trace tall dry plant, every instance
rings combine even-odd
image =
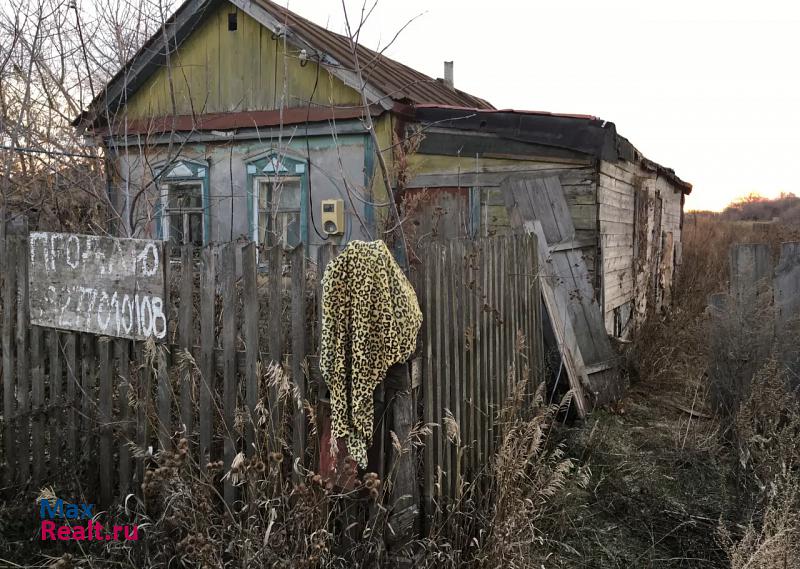
[[[755,376],[749,395],[741,404],[735,416],[735,421],[739,471],[738,479],[748,520],[743,534],[733,537],[733,529],[721,526],[720,536],[727,549],[733,569],[800,568],[800,447],[797,443],[800,438],[800,401],[797,392],[790,390],[785,376],[776,360],[768,360]]]

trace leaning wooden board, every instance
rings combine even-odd
[[[63,233],[39,233],[30,233],[29,272],[30,321],[34,325],[138,340],[154,337],[159,340],[167,336],[167,320],[165,301],[165,268],[164,249],[162,241],[102,237]]]
[[[558,337],[563,359],[575,391],[583,384],[589,389],[595,404],[612,400],[620,395],[621,385],[616,363],[617,357],[610,343],[604,324],[600,307],[595,298],[588,269],[579,249],[581,245],[576,239],[576,233],[559,179],[555,176],[528,176],[509,176],[503,187],[512,226],[520,228],[529,233],[537,233],[540,245],[540,262],[546,277],[542,279],[543,296]]]

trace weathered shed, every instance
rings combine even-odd
[[[438,105],[420,105],[415,108],[415,118],[425,134],[410,168],[415,174],[407,185],[413,192],[428,189],[428,200],[442,208],[435,231],[447,237],[504,233],[512,230],[506,205],[507,181],[512,177],[558,177],[574,228],[570,247],[580,251],[609,335],[627,339],[635,321],[669,303],[675,266],[679,263],[684,198],[692,189],[671,170],[646,159],[628,140],[618,134],[614,124],[591,116],[526,111],[462,108]],[[439,197],[431,188],[442,188],[445,192]]]

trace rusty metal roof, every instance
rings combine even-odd
[[[481,109],[494,109],[492,105],[483,99],[448,86],[440,79],[435,79],[363,46],[358,45],[357,50],[358,64],[361,68],[364,81],[376,88],[392,100],[413,104],[427,104],[448,105]],[[288,27],[290,32],[298,36],[324,56],[322,60],[326,67],[338,66],[348,71],[356,71],[356,58],[352,52],[349,38],[326,29],[269,0],[252,0],[270,13],[274,18]]]

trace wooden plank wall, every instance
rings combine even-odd
[[[636,164],[625,161],[613,163],[602,161],[599,167],[598,192],[598,219],[602,275],[600,286],[606,328],[610,335],[614,333],[614,310],[630,302],[636,319],[641,320],[647,313],[649,300],[656,299],[658,306],[669,302],[677,250],[681,246],[681,193],[665,178]],[[658,198],[662,202],[659,228],[652,226],[659,217],[656,213]],[[643,240],[636,244],[636,228],[641,223]],[[662,261],[671,265],[664,268]],[[670,250],[663,251],[666,243]]]
[[[460,495],[464,484],[470,484],[486,469],[503,430],[497,416],[516,381],[529,380],[526,391],[532,392],[538,380],[542,360],[541,299],[535,236],[514,235],[473,240],[453,240],[430,243],[420,257],[425,261],[413,269],[413,279],[423,312],[422,383],[419,394],[425,424],[437,424],[423,451],[423,505],[428,519],[441,504]]]

